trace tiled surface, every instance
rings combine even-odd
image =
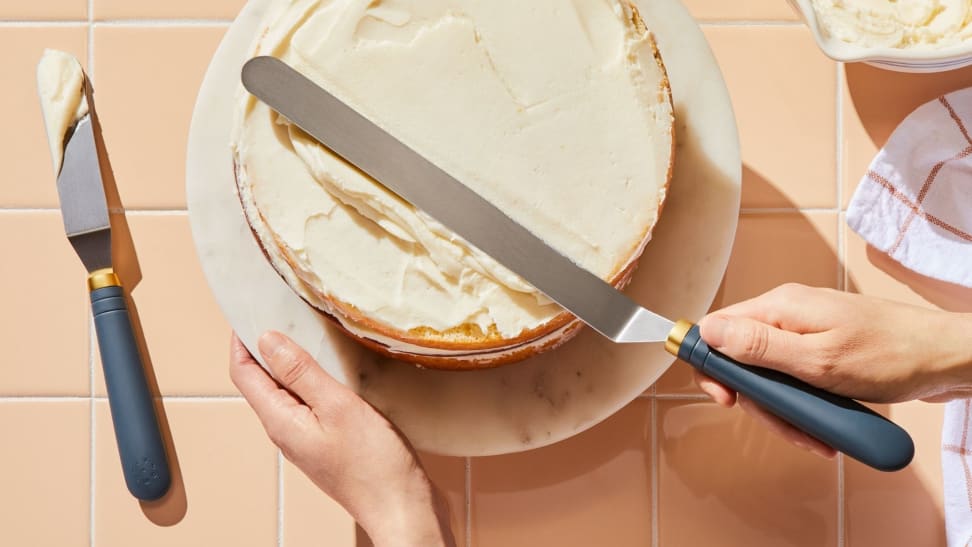
[[[651,531],[651,401],[639,399],[594,428],[575,437],[548,447],[521,454],[472,459],[472,545],[514,547],[553,545],[567,547],[597,545],[608,545],[620,547],[651,545]]]
[[[225,25],[215,24],[210,26],[181,27],[177,26],[141,27],[136,25],[95,27],[94,31],[96,107],[100,117],[115,176],[126,207],[170,209],[185,207],[185,155],[189,125],[197,91],[210,59],[226,29]]]
[[[0,280],[7,288],[0,325],[6,365],[0,368],[0,425],[5,445],[0,462],[0,545],[251,545],[364,547],[368,542],[346,514],[280,457],[225,376],[228,328],[209,295],[193,253],[184,208],[185,141],[195,94],[211,53],[241,1],[8,0],[0,3],[0,63],[6,74],[0,143],[6,170],[0,189],[0,235],[0,253],[31,269],[0,267]],[[890,413],[915,435],[919,457],[909,469],[893,475],[873,473],[853,463],[818,460],[777,440],[740,412],[720,409],[700,398],[685,365],[677,365],[648,394],[592,430],[554,446],[523,454],[470,460],[422,455],[423,462],[450,502],[458,545],[469,547],[532,545],[625,545],[675,547],[687,545],[824,546],[943,545],[938,440],[942,407],[917,403],[895,406]],[[899,75],[857,65],[840,68],[820,54],[783,0],[687,0],[688,8],[701,20],[725,73],[740,125],[744,164],[743,210],[733,256],[715,306],[730,304],[790,280],[923,304],[972,311],[970,292],[920,278],[870,249],[845,227],[841,210],[874,152],[909,109],[939,94],[972,83],[972,69],[939,75]],[[120,198],[113,205],[128,208],[127,223],[114,218],[118,251],[143,326],[152,368],[164,400],[164,425],[177,456],[176,488],[162,503],[137,505],[123,487],[98,361],[89,348],[90,329],[81,267],[62,235],[51,168],[34,91],[34,67],[44,46],[69,50],[91,70]],[[19,290],[26,283],[40,291]]]
[[[837,463],[819,458],[781,441],[739,409],[727,411],[709,402],[662,400],[657,402],[659,545],[674,546],[715,545],[813,547],[835,547],[837,543]]]
[[[3,448],[0,464],[0,544],[13,546],[57,546],[69,547],[89,545],[90,464],[89,439],[90,402],[84,399],[57,402],[13,401],[0,402],[0,429],[3,433]]]
[[[30,21],[35,20],[49,21],[54,20],[77,20],[84,19],[87,15],[88,0],[43,0],[42,2],[14,1],[7,0],[0,4],[0,20]]]
[[[0,313],[0,339],[5,349],[4,366],[0,366],[0,396],[19,395],[87,395],[89,391],[88,338],[88,308],[84,269],[65,237],[60,215],[55,212],[0,212],[0,235],[0,255],[13,260],[0,267],[0,285],[12,289],[5,291],[3,309]],[[14,237],[19,232],[30,237]],[[37,245],[42,241],[42,253]]]
[[[770,25],[766,26],[719,26],[707,28],[706,35],[724,73],[733,103],[740,133],[744,166],[742,208],[769,207],[836,207],[836,187],[833,182],[836,165],[835,127],[836,123],[836,65],[819,52],[808,30],[798,25]]]
[[[275,543],[277,536],[277,452],[244,401],[229,400],[225,401],[165,401],[164,426],[174,440],[176,456],[172,489],[161,501],[138,504],[126,490],[120,468],[107,402],[98,400],[95,409],[94,543],[100,547],[129,547],[134,544],[144,547],[169,547],[175,545],[231,545],[241,547],[264,547]],[[170,461],[173,447],[169,442]]]

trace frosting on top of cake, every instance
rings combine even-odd
[[[618,274],[640,253],[663,202],[671,161],[673,116],[664,73],[656,61],[650,36],[623,0],[422,0],[296,0],[277,3],[255,53],[278,56],[503,210],[575,262],[607,280]],[[296,266],[301,279],[374,319],[402,330],[424,327],[444,331],[469,323],[508,337],[543,324],[563,311],[524,281],[352,167],[252,97],[243,93],[234,141],[240,177],[280,249]]]
[[[88,113],[88,103],[84,92],[85,78],[82,68],[76,59],[71,55],[62,51],[46,49],[37,67],[37,83],[55,174],[59,173],[63,156],[64,137],[75,122]]]

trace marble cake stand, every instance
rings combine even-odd
[[[658,344],[614,345],[588,329],[560,349],[511,366],[477,372],[446,372],[425,370],[379,357],[348,340],[287,287],[264,258],[249,231],[236,196],[229,142],[240,71],[269,0],[251,0],[230,28],[214,56],[199,93],[190,129],[187,169],[188,206],[193,236],[206,278],[225,316],[252,352],[261,332],[272,328],[284,332],[317,357],[323,367],[389,416],[419,449],[442,454],[468,456],[507,453],[543,446],[579,433],[611,415],[647,389],[674,361]],[[737,131],[727,91],[719,69],[700,30],[678,0],[638,0],[639,9],[654,32],[670,76],[677,118],[677,150],[674,176],[664,212],[627,293],[645,306],[671,317],[699,318],[711,304],[725,269],[735,232],[739,207],[741,168]]]

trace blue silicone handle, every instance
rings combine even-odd
[[[678,357],[691,364],[700,371],[755,402],[763,408],[801,430],[841,452],[865,464],[882,471],[897,471],[908,465],[914,456],[914,444],[908,433],[899,426],[856,401],[824,391],[778,371],[742,364],[710,348],[702,339],[697,324],[688,331],[679,348]]]
[[[126,485],[131,494],[141,500],[154,500],[164,496],[170,485],[170,472],[151,393],[149,389],[122,288],[118,286],[110,286],[91,291],[92,309],[107,389],[112,420]]]

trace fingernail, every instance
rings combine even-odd
[[[277,351],[287,343],[286,338],[278,332],[274,331],[268,331],[261,336],[258,342],[258,347],[262,356],[265,360],[269,360]]]
[[[710,316],[704,321],[703,338],[710,346],[720,347],[724,345],[728,336],[728,332],[731,327],[730,321],[723,316]]]

